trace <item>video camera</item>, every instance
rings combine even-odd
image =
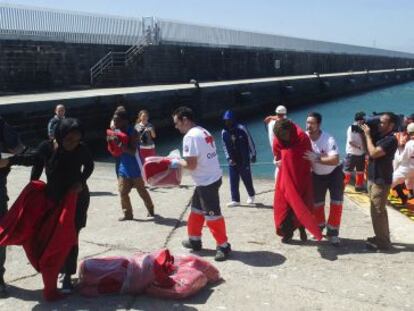
[[[355,133],[359,133],[362,134],[363,132],[363,131],[360,126],[356,124],[352,124],[351,127],[351,131]]]
[[[378,113],[373,111],[372,116],[371,116],[366,119],[365,124],[368,125],[371,131],[371,135],[374,137],[378,134],[380,122],[380,118],[383,113],[384,112]],[[395,125],[394,124],[393,132],[397,132],[402,126],[403,125],[404,115],[396,115],[397,117],[397,121]]]

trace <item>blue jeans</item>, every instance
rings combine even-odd
[[[239,165],[229,166],[229,173],[231,189],[231,193],[232,201],[240,202],[240,195],[239,188],[240,178],[241,178],[246,188],[247,192],[249,196],[255,196],[255,191],[253,186],[252,177],[250,166],[250,164],[245,165]]]

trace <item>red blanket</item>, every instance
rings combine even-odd
[[[280,152],[281,158],[281,164],[279,168],[275,189],[274,206],[274,218],[277,234],[282,235],[281,226],[288,215],[290,209],[292,209],[295,215],[295,227],[302,225],[319,240],[322,238],[321,232],[311,212],[313,207],[313,192],[310,161],[303,159],[305,152],[311,150],[311,145],[310,140],[300,127],[294,124],[290,133],[290,142],[287,147],[275,137],[273,145],[274,151]]]
[[[167,157],[154,156],[156,157],[147,157],[143,166],[144,179],[149,185],[158,187],[167,186],[179,186],[181,182],[182,173],[181,168],[174,169],[170,169],[171,159]]]
[[[60,298],[56,286],[58,274],[69,252],[77,242],[77,237],[74,220],[76,208],[77,194],[73,193],[68,194],[59,206],[46,197],[45,189],[46,185],[41,181],[31,181],[24,189],[8,212],[0,221],[0,246],[13,245],[22,245],[30,262],[34,268],[42,274],[44,285],[44,296],[46,300],[54,300]]]
[[[106,130],[107,140],[107,148],[111,155],[115,157],[119,157],[123,153],[122,146],[123,146],[127,145],[129,140],[128,135],[122,132],[109,129]]]

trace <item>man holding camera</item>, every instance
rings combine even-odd
[[[398,121],[397,117],[394,113],[386,112],[380,116],[379,123],[369,123],[361,125],[366,140],[367,152],[369,156],[368,175],[368,188],[371,206],[371,217],[375,236],[367,239],[366,242],[367,248],[374,250],[389,250],[391,246],[388,217],[386,207],[387,197],[392,183],[393,169],[393,160],[398,144],[396,137],[392,134]]]
[[[360,192],[364,191],[364,181],[365,159],[365,144],[363,138],[363,132],[360,126],[365,123],[365,112],[359,112],[355,114],[355,121],[352,125],[348,127],[347,133],[346,150],[346,157],[344,165],[344,171],[345,177],[344,181],[345,187],[350,181],[352,172],[356,169],[355,182],[355,191]]]

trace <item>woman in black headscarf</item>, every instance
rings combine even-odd
[[[83,130],[78,120],[71,118],[67,118],[60,121],[55,128],[55,139],[52,141],[48,140],[43,142],[34,150],[18,155],[16,155],[8,159],[0,160],[0,167],[10,165],[18,165],[33,166],[31,176],[31,180],[39,180],[44,168],[46,173],[47,182],[45,187],[46,197],[58,206],[64,199],[68,193],[72,191],[77,193],[76,209],[75,216],[75,225],[76,233],[79,234],[80,229],[86,225],[87,212],[90,197],[88,187],[86,183],[93,171],[94,165],[92,157],[88,149],[82,141],[83,135]],[[78,250],[77,243],[71,250],[61,271],[64,275],[62,285],[62,290],[67,293],[73,289],[71,279],[71,275],[76,273]]]

